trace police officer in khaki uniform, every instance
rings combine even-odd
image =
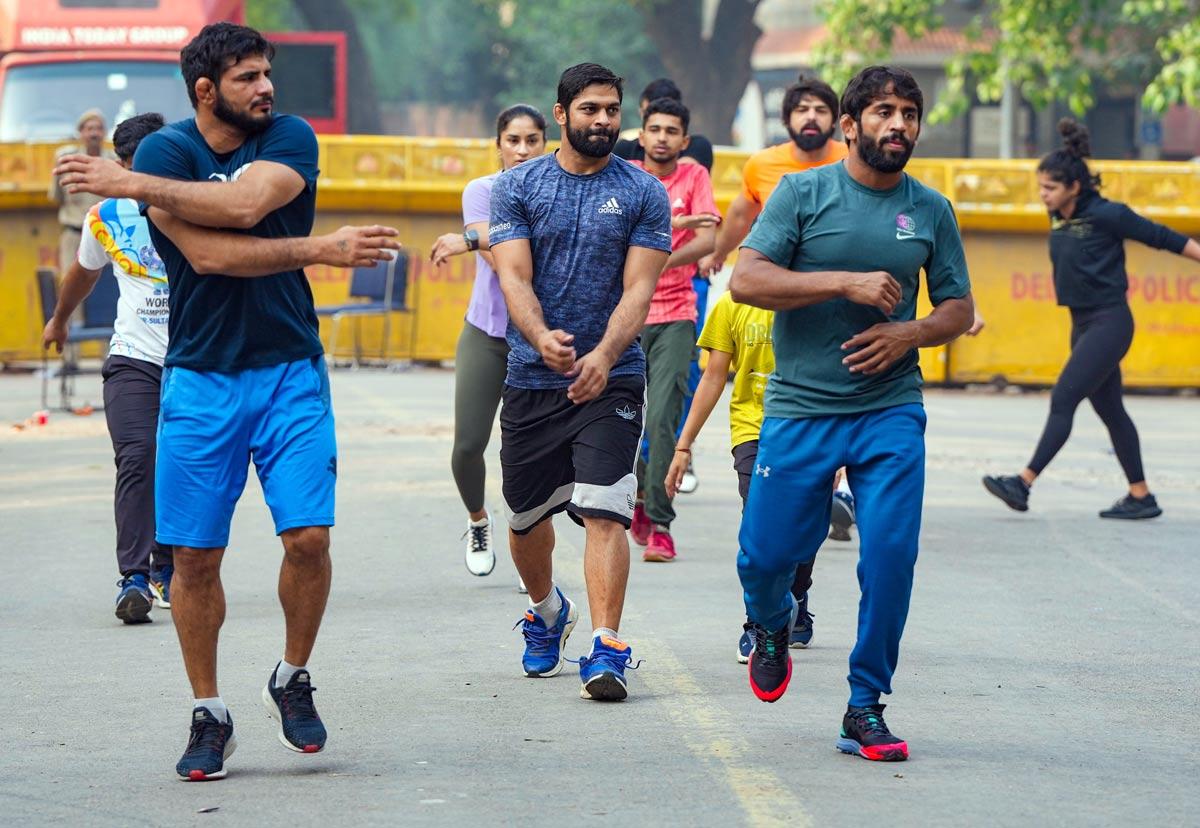
[[[59,274],[65,274],[75,259],[81,238],[81,228],[88,210],[103,199],[99,196],[81,192],[72,194],[63,189],[57,176],[52,179],[48,197],[59,206],[58,219],[61,226],[59,245]],[[80,153],[117,160],[117,156],[103,147],[107,129],[106,119],[99,109],[90,109],[82,114],[77,121],[78,143],[60,147],[56,152],[56,160],[64,155]]]

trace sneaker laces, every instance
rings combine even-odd
[[[790,629],[786,626],[775,632],[768,631],[760,625],[754,624],[753,628],[756,656],[764,666],[782,664],[788,656],[788,650],[790,635]]]
[[[470,551],[473,553],[482,553],[487,551],[488,545],[488,536],[491,524],[489,522],[479,526],[469,526],[460,538],[463,539],[470,537]]]
[[[284,716],[290,718],[318,718],[312,696],[316,689],[311,683],[303,683],[295,682],[282,689],[280,701],[280,707]]]
[[[513,627],[514,631],[518,626],[524,625],[522,632],[529,650],[535,653],[547,652],[552,648],[554,636],[552,630],[544,625],[538,626],[527,616],[523,616]]]
[[[639,659],[635,664],[628,652],[622,653],[609,650],[600,650],[591,654],[582,656],[578,659],[563,659],[566,661],[578,665],[582,668],[601,663],[618,671],[626,668],[637,670],[645,660]]]
[[[865,735],[876,736],[891,736],[881,714],[873,710],[867,709],[851,713],[850,717],[855,721],[859,728]]]
[[[201,750],[212,750],[219,753],[223,753],[227,737],[225,728],[214,719],[205,718],[193,721],[186,752],[191,753]]]

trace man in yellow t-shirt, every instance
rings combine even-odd
[[[791,140],[760,151],[751,156],[744,165],[742,186],[721,226],[714,251],[698,262],[700,275],[707,277],[722,269],[728,255],[740,245],[780,180],[785,175],[841,161],[848,153],[846,144],[833,139],[839,114],[839,100],[831,87],[822,81],[801,75],[785,92],[781,116]]]
[[[730,409],[730,428],[734,468],[738,475],[738,491],[745,505],[756,463],[759,434],[763,419],[763,397],[768,379],[775,367],[772,337],[775,312],[735,302],[727,291],[719,297],[696,344],[708,351],[708,362],[694,396],[693,403],[679,438],[666,481],[669,496],[674,497],[690,461],[692,445],[722,395],[731,367],[734,373]],[[807,593],[811,586],[813,561],[798,567],[791,589],[801,608],[791,638],[791,647],[807,647],[812,638],[812,617],[807,608]],[[738,661],[745,664],[749,659],[752,639],[745,627],[738,648]],[[847,490],[834,493],[834,505],[847,511],[852,521],[853,506]]]

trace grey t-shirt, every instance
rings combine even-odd
[[[491,192],[489,244],[493,247],[510,240],[529,239],[533,262],[533,290],[540,303],[547,327],[572,333],[577,356],[582,357],[598,345],[623,294],[624,267],[629,246],[671,251],[670,207],[665,188],[656,178],[614,155],[600,172],[580,176],[561,169],[555,153],[527,161],[498,177]],[[528,389],[558,389],[568,387],[574,380],[547,368],[538,351],[510,320],[506,337],[509,347],[507,385]],[[645,356],[635,341],[620,357],[610,371],[610,376],[645,374]]]

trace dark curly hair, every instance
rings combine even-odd
[[[165,123],[162,114],[151,112],[133,116],[121,122],[114,131],[113,136],[114,149],[121,160],[127,162],[132,159],[141,141],[147,136],[161,129]]]
[[[557,90],[557,102],[565,109],[569,109],[571,103],[577,97],[590,85],[611,86],[617,91],[619,101],[623,99],[623,79],[605,67],[594,63],[583,63],[568,68],[561,75]]]
[[[1070,118],[1062,118],[1058,124],[1058,131],[1063,140],[1063,146],[1045,155],[1038,164],[1038,172],[1045,173],[1052,179],[1069,187],[1077,181],[1080,185],[1080,191],[1097,190],[1101,185],[1100,177],[1091,173],[1085,159],[1091,155],[1089,132],[1085,126]]]
[[[861,123],[862,113],[872,104],[890,94],[912,102],[917,108],[919,123],[923,116],[924,102],[922,91],[912,74],[903,68],[887,66],[871,66],[863,70],[850,81],[841,97],[841,112],[849,116],[857,123]]]
[[[839,102],[837,96],[831,86],[820,79],[800,74],[795,82],[786,89],[781,108],[781,118],[784,125],[788,125],[791,114],[800,104],[803,97],[810,96],[818,98],[831,110],[835,126],[840,115]]]
[[[218,86],[222,74],[227,68],[248,57],[264,56],[269,62],[275,55],[275,47],[259,32],[251,28],[226,22],[220,22],[205,26],[181,51],[181,70],[193,109],[197,106],[198,100],[195,88],[197,81],[206,77]]]

